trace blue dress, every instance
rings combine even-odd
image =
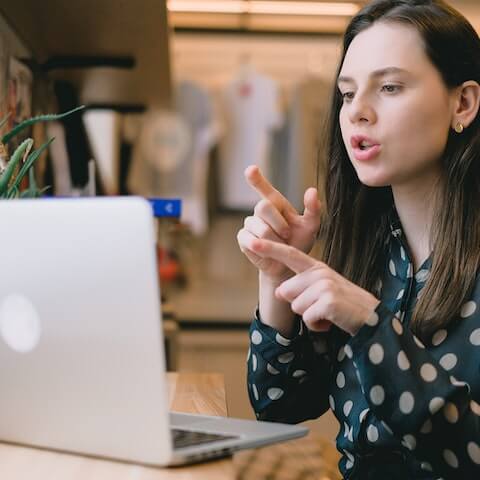
[[[324,334],[307,331],[299,316],[295,337],[286,338],[260,321],[257,314],[250,328],[250,348],[248,356],[248,387],[249,397],[258,419],[290,423],[317,418],[331,408],[341,425],[335,442],[342,456],[338,466],[345,479],[393,480],[398,479],[480,479],[480,278],[476,283],[470,298],[464,303],[459,316],[444,329],[439,329],[423,344],[408,328],[413,309],[430,272],[429,258],[413,276],[413,266],[402,238],[400,222],[393,222],[387,249],[387,263],[382,281],[380,303],[372,317],[353,337],[334,327]]]

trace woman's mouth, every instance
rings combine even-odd
[[[353,149],[354,158],[358,161],[367,161],[371,160],[377,156],[380,152],[381,148],[380,144],[374,140],[364,136],[357,135],[351,137],[350,143]]]
[[[365,142],[361,142],[359,146],[359,147],[362,151],[365,150],[366,150],[372,147],[374,145]]]
[[[381,148],[380,145],[374,145],[367,147],[363,147],[356,149],[353,150],[354,156],[357,161],[369,161],[376,157],[380,152]]]

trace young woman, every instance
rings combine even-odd
[[[248,360],[248,391],[259,420],[297,422],[318,417],[331,407],[341,425],[336,444],[343,456],[339,465],[345,479],[480,479],[480,365],[480,281],[477,276],[480,265],[480,39],[468,22],[457,12],[440,0],[375,0],[363,8],[347,28],[331,109],[325,211],[321,221],[316,189],[306,190],[304,214],[298,214],[283,196],[271,186],[254,165],[246,170],[247,180],[262,198],[238,234],[239,247],[259,270],[259,308],[251,328],[251,347]],[[319,230],[324,245],[323,262],[308,256]]]

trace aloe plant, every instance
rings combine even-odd
[[[35,123],[59,120],[84,108],[84,106],[81,106],[61,114],[50,114],[33,117],[24,121],[5,134],[0,139],[0,199],[25,198],[35,198],[40,196],[44,193],[46,189],[38,189],[35,178],[33,166],[35,162],[43,152],[47,149],[54,139],[52,138],[48,140],[37,149],[33,149],[33,139],[28,138],[21,143],[10,157],[8,155],[8,145],[11,140],[22,131]],[[27,174],[29,179],[29,184],[27,189],[21,190],[21,183]],[[9,118],[6,116],[0,123],[0,130]]]

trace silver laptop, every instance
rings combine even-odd
[[[155,236],[151,206],[145,199],[132,197],[111,198],[24,200],[0,201],[0,441],[16,443],[152,465],[177,465],[225,455],[239,449],[255,447],[302,436],[308,432],[305,427],[236,419],[192,415],[169,412],[165,376],[164,349],[155,253]]]

